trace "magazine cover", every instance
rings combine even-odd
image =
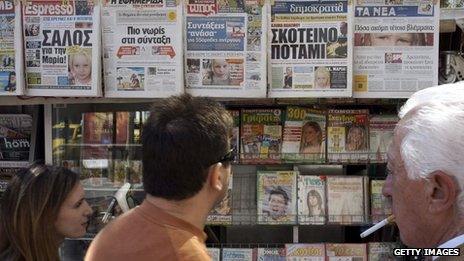
[[[101,62],[100,19],[100,6],[93,1],[71,0],[67,1],[57,0],[25,0],[23,8],[23,25],[25,49],[25,66],[27,94],[32,96],[101,96]]]
[[[240,136],[239,134],[240,130],[240,111],[238,110],[228,110],[228,111],[231,115],[233,119],[233,127],[232,132],[231,147],[234,151],[235,153],[233,162],[238,164],[239,160],[239,156],[240,144],[239,146]]]
[[[326,116],[325,111],[301,107],[287,107],[285,118],[285,125],[283,135],[282,152],[282,156],[285,161],[310,162],[325,162],[326,132]]]
[[[392,214],[392,208],[390,199],[385,197],[382,193],[382,189],[385,183],[385,180],[371,180],[371,186],[370,190],[371,194],[371,217],[373,223],[377,223]]]
[[[369,111],[367,109],[351,110],[329,110],[328,117],[328,125],[327,129],[328,139],[328,158],[330,162],[366,161],[368,157],[369,145],[369,120],[368,115]]]
[[[0,82],[0,96],[13,95],[20,95],[24,93],[24,65],[23,48],[21,14],[21,2],[12,0],[0,0]]]
[[[325,261],[325,244],[285,244],[286,254],[286,261]]]
[[[353,96],[357,98],[407,98],[413,93],[421,89],[438,85],[440,14],[439,1],[425,0],[413,0],[409,1],[397,0],[387,1],[355,1],[355,14],[353,64],[354,77],[353,90]]]
[[[26,114],[0,114],[0,168],[21,168],[29,166],[31,149],[33,148],[32,143],[33,120],[31,116]]]
[[[295,224],[296,218],[296,178],[299,172],[295,171],[258,171],[257,176],[257,206],[258,224]]]
[[[166,97],[183,92],[183,79],[182,75],[183,61],[182,34],[181,36],[183,18],[182,5],[174,0],[158,1],[119,1],[103,0],[102,17],[103,58],[105,82],[105,96],[125,98],[137,97],[150,98]]]
[[[89,179],[89,182],[93,185],[98,186],[102,185],[101,180],[104,170],[108,169],[111,156],[110,146],[113,142],[114,125],[113,122],[113,113],[109,112],[92,112],[83,114],[83,134],[81,152],[81,179]]]
[[[366,244],[346,244],[326,243],[326,251],[327,261],[353,260],[360,261],[368,261],[367,254],[367,248]]]
[[[280,158],[282,139],[282,111],[279,109],[243,109],[241,112],[241,162],[246,164],[267,163],[280,163]]]
[[[209,255],[210,256],[212,261],[220,261],[220,250],[222,249],[218,248],[207,248],[207,251]]]
[[[268,81],[270,85],[269,97],[352,97],[352,51],[353,47],[352,32],[352,4],[347,0],[329,0],[299,1],[277,0],[272,2],[269,18],[270,24],[268,34],[268,54],[270,62],[268,68]]]
[[[206,224],[215,225],[231,225],[232,223],[232,195],[233,179],[232,174],[229,178],[229,186],[227,192],[225,196],[211,211],[207,218]]]
[[[222,261],[253,261],[253,249],[245,248],[222,248]]]
[[[325,224],[326,218],[326,187],[325,189],[326,177],[324,176],[310,176],[298,175],[298,224]]]
[[[257,261],[286,261],[285,248],[258,248],[257,251]]]
[[[132,160],[114,159],[110,161],[109,178],[114,187],[118,187],[118,188],[122,186],[126,183],[137,184],[141,184],[143,175],[142,162],[141,160]]]
[[[364,197],[365,193],[365,189],[364,184],[365,184],[364,177],[360,176],[327,176],[327,193],[328,219],[328,223],[348,224],[365,223],[365,201]]]
[[[266,97],[266,36],[267,26],[266,15],[268,4],[263,5],[264,1],[222,0],[185,0],[186,17],[185,26],[185,69],[186,91],[192,95],[218,97]]]
[[[386,158],[388,148],[393,138],[393,132],[396,125],[399,119],[396,115],[371,115],[369,122],[369,133],[370,151],[369,156],[371,161],[380,162],[387,162],[387,156]]]
[[[393,254],[393,250],[396,248],[400,248],[401,246],[399,243],[395,242],[369,242],[368,245],[368,251],[369,261],[400,261],[404,259],[401,257],[395,257]]]

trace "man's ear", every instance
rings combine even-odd
[[[427,188],[426,192],[429,199],[429,211],[432,213],[437,213],[445,211],[453,207],[456,202],[458,191],[457,192],[458,187],[455,178],[449,175],[442,171],[435,171],[429,175],[428,180]]]
[[[220,162],[213,165],[209,168],[208,179],[208,183],[211,188],[215,190],[221,191],[224,185],[224,181],[221,176],[221,168],[224,166]]]

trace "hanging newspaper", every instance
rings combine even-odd
[[[357,0],[355,8],[354,49],[354,96],[361,98],[406,98],[418,90],[438,84],[439,2],[430,0],[414,0],[410,1],[396,0],[386,0],[385,3],[371,0],[363,1]]]
[[[352,43],[352,28],[351,7],[346,0],[296,0],[290,1],[276,0],[271,10],[269,37],[269,69],[270,97],[346,97],[352,95],[351,79]]]
[[[186,56],[185,76],[187,91],[194,95],[217,97],[266,97],[266,36],[262,33],[266,31],[266,13],[267,5],[262,6],[259,0],[186,0],[186,7]]]
[[[100,28],[100,7],[92,1],[82,0],[26,0],[23,9],[23,15],[27,94],[37,96],[97,96],[101,95]]]
[[[182,32],[182,6],[174,0],[148,0],[144,1],[126,0],[105,0],[102,9],[102,20],[103,54],[105,82],[105,97],[167,97],[171,95],[178,94],[183,91],[182,60],[182,35],[178,32]]]
[[[24,70],[22,48],[23,50],[21,22],[21,7],[19,1],[9,0],[0,0],[0,95],[19,95],[24,93],[24,77],[22,77]]]

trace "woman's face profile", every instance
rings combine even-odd
[[[407,33],[374,33],[370,34],[370,45],[373,46],[409,46],[413,45],[414,37],[413,39],[413,34]]]

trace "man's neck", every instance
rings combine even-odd
[[[453,221],[452,221],[447,224],[443,224],[447,227],[442,227],[445,231],[439,239],[437,245],[436,243],[436,247],[437,247],[456,237],[464,234],[464,223],[462,219],[455,218],[453,223]]]
[[[202,231],[204,228],[206,219],[209,213],[209,209],[203,204],[200,203],[198,199],[194,197],[187,199],[178,201],[168,200],[161,198],[152,196],[147,193],[146,199],[157,207],[168,213],[193,225]]]

